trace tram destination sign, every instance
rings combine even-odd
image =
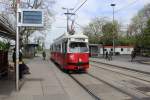
[[[71,38],[70,41],[83,42],[88,42],[88,39],[86,38]]]
[[[39,27],[43,27],[44,26],[43,21],[43,10],[39,9],[21,9],[20,12],[19,18],[20,16],[19,21],[19,26],[26,26]]]
[[[75,42],[76,41],[84,42],[86,40],[83,38],[75,38]]]

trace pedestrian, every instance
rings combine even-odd
[[[108,57],[108,51],[106,51],[106,52],[105,56],[106,54],[105,58],[107,61]]]
[[[131,53],[131,62],[135,59],[136,55],[136,53],[134,49]]]
[[[15,47],[13,53],[12,57],[14,65],[16,65],[16,49]],[[22,53],[23,52],[19,51],[19,62],[22,62]]]
[[[42,56],[43,56],[43,60],[47,59],[46,58],[46,53],[47,52],[43,51]]]
[[[109,51],[109,60],[112,60],[112,53],[113,52]]]
[[[19,79],[22,79],[23,78],[23,74],[30,74],[29,69],[29,68],[23,61],[23,56],[21,51],[19,51],[19,63],[18,61],[19,65]],[[15,67],[16,65],[16,51],[15,53],[16,49],[15,47],[13,53],[12,57],[14,65]]]

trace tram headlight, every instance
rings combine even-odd
[[[73,54],[72,53],[69,57],[70,60],[74,60],[74,58],[75,58]]]

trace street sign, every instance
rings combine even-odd
[[[17,19],[16,17],[17,21],[16,34],[16,90],[18,91],[20,86],[19,81],[20,83],[19,76],[20,75],[19,72],[20,72],[19,69],[19,39],[20,41],[19,36],[20,35],[19,32],[20,27],[23,27],[34,28],[32,27],[37,28],[42,28],[44,26],[43,19],[43,10],[39,9],[22,9],[18,7],[20,7],[20,3],[18,2],[21,0],[17,0],[17,17],[16,15]]]
[[[44,26],[43,21],[43,10],[39,9],[20,9],[20,16],[19,20],[20,18],[19,22],[19,26],[26,26],[39,27],[43,27]]]
[[[40,11],[23,11],[23,24],[42,24],[42,12]]]

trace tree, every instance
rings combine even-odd
[[[135,43],[135,36],[130,37],[126,36],[122,37],[119,37],[116,41],[116,45],[132,45],[132,47]]]
[[[55,3],[55,0],[33,0],[31,1],[33,2],[29,2],[32,0],[20,0],[21,1],[20,4],[21,8],[33,8],[35,9],[40,8],[44,10],[44,28],[40,29],[37,30],[42,32],[39,33],[48,33],[47,31],[49,30],[54,19],[53,16],[53,12],[52,8]],[[0,3],[6,5],[4,6],[3,6],[5,10],[2,14],[3,15],[0,15],[1,16],[5,18],[5,22],[8,23],[5,25],[8,25],[11,29],[16,30],[16,16],[15,18],[16,14],[16,0],[4,0]],[[21,40],[26,41],[27,44],[28,40],[28,38],[38,29],[33,28],[26,27],[22,28],[21,27],[19,34],[20,32],[20,36]]]
[[[46,37],[45,35],[47,34],[50,29],[51,25],[53,21],[54,20],[52,11],[52,7],[55,3],[55,0],[34,0],[33,4],[32,2],[31,4],[30,0],[27,0],[26,5],[31,8],[38,9],[36,8],[40,8],[44,10],[44,28],[40,29],[38,29],[39,33],[40,33]],[[37,29],[31,28],[24,28],[21,33],[23,37],[23,40],[27,42],[26,43],[28,42],[28,38],[34,33],[36,33],[34,32],[38,30]]]
[[[84,34],[89,35],[87,36],[94,34],[94,35],[98,34],[102,34],[102,26],[109,20],[105,17],[101,18],[96,17],[96,18],[92,20],[89,24],[90,25],[88,25],[85,27],[83,29]]]
[[[83,33],[89,37],[89,42],[92,43],[99,43],[100,41],[100,37],[103,35],[102,30],[103,25],[109,20],[105,17],[101,18],[96,17],[96,18],[92,20],[89,24],[88,26],[87,24],[87,26],[83,28]]]
[[[92,43],[99,43],[107,45],[112,45],[113,36],[115,36],[115,38],[118,38],[118,34],[120,31],[120,24],[116,21],[115,20],[114,24],[110,21],[109,20],[109,19],[105,17],[101,18],[98,18],[98,17],[94,19],[89,23],[89,25],[83,28],[83,33],[89,37],[89,42]]]
[[[143,6],[145,7],[141,9],[136,16],[134,16],[131,23],[128,28],[128,33],[132,39],[133,40],[132,43],[134,43],[135,48],[139,48],[140,50],[145,48],[149,48],[150,50],[150,40],[149,42],[150,38],[150,6],[149,8],[150,4],[145,5],[147,6]]]
[[[146,28],[143,29],[143,32],[145,33],[141,34],[140,44],[141,42],[142,47],[146,48],[150,48],[150,18],[147,23]]]
[[[34,43],[38,44],[37,50],[40,51],[42,51],[44,48],[45,47],[44,42],[44,37],[43,36],[39,36],[34,38]]]
[[[100,41],[106,44],[104,45],[112,45],[113,41],[113,39],[117,40],[119,35],[118,34],[120,30],[120,26],[116,20],[114,23],[114,25],[112,22],[108,22],[104,25],[103,25],[102,29],[103,35],[103,39]]]
[[[129,34],[133,35],[142,34],[143,34],[143,30],[146,26],[147,21],[150,19],[150,4],[145,5],[147,6],[143,6],[145,7],[141,9],[136,16],[135,15],[132,19],[131,25],[130,23],[128,30]]]
[[[7,51],[8,51],[10,47],[10,43],[5,41],[4,43],[4,41],[0,41],[0,50]]]

